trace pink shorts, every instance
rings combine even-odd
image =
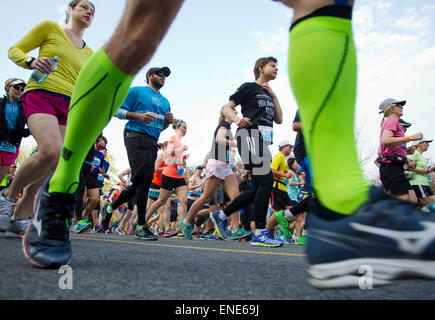
[[[60,95],[55,94],[57,93],[50,93],[46,91],[41,91],[33,90],[35,91],[30,91],[24,95],[23,102],[23,106],[25,114],[26,121],[30,115],[38,113],[49,114],[55,116],[58,120],[59,125],[65,126],[67,122],[67,118],[69,107],[70,102],[70,98],[66,96]]]
[[[0,151],[0,166],[10,166],[15,163],[16,160],[19,154],[19,149],[18,147],[15,153],[4,151]]]
[[[225,163],[215,159],[209,159],[205,170],[205,175],[206,179],[211,177],[214,176],[218,178],[218,179],[225,180],[227,176],[234,174],[230,167],[229,163]]]

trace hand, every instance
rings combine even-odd
[[[231,146],[229,147],[236,148],[237,146],[237,142],[235,141],[230,141],[229,145]]]
[[[172,124],[174,120],[174,117],[172,113],[171,112],[167,112],[166,115],[166,121],[170,124]]]
[[[238,127],[243,128],[247,126],[251,126],[253,124],[251,123],[249,118],[238,118],[238,120],[236,122],[237,126],[240,126]]]
[[[262,88],[267,91],[269,95],[273,98],[277,97],[276,96],[275,94],[269,85],[270,84],[265,84],[261,86],[263,87]]]
[[[38,70],[45,74],[49,74],[54,71],[53,66],[49,58],[44,57],[40,57],[40,58],[35,59],[30,66],[33,70],[34,69]]]
[[[416,141],[422,139],[423,139],[423,134],[421,133],[418,133],[414,134],[410,136],[409,136],[411,140]]]
[[[139,120],[145,123],[150,123],[154,121],[155,119],[155,118],[152,113],[148,112],[147,113],[141,114],[139,114]]]

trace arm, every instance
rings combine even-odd
[[[121,181],[121,182],[125,183],[128,182],[124,179],[124,175],[125,176],[131,173],[131,168],[129,168],[121,172],[118,176],[118,177]]]
[[[158,173],[163,172],[164,168],[160,167],[160,166],[163,162],[164,157],[163,154],[160,154],[157,158],[155,162],[154,172]]]
[[[381,142],[384,146],[388,146],[392,147],[395,146],[399,146],[405,143],[410,141],[414,141],[418,140],[422,138],[422,134],[421,133],[417,133],[409,136],[403,137],[394,137],[394,132],[391,130],[384,130],[382,135]]]
[[[34,60],[30,66],[31,67],[27,66],[26,61],[31,57],[27,55],[27,53],[39,47],[41,47],[46,40],[48,33],[52,31],[55,26],[54,22],[48,21],[44,21],[37,25],[30,31],[17,43],[9,49],[8,53],[8,57],[15,63],[19,66],[26,69],[37,69],[44,73],[49,73],[53,71],[52,65],[50,59],[47,57],[40,57]]]
[[[273,91],[269,85],[270,84],[266,84],[264,85],[263,86],[263,90],[264,89],[268,92],[272,99],[275,106],[275,114],[274,119],[275,123],[280,124],[282,123],[283,119],[283,115],[281,106],[276,95]]]
[[[224,107],[222,111],[223,115],[230,120],[235,123],[240,127],[242,128],[248,126],[248,125],[252,125],[249,118],[241,118],[237,117],[236,110],[235,112],[236,104],[233,100],[230,100]]]
[[[237,145],[238,144],[234,141],[227,139],[226,136],[228,129],[225,127],[223,126],[219,128],[219,129],[216,136],[216,142],[219,144],[227,145],[231,147],[236,147]]]

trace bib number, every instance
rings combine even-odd
[[[12,153],[15,153],[16,151],[16,146],[13,145],[7,142],[1,142],[0,147],[0,151],[4,151]]]
[[[272,144],[273,142],[273,129],[272,127],[264,126],[258,126],[258,128],[261,134],[263,141],[268,142]]]

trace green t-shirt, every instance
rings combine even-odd
[[[410,171],[410,184],[413,185],[418,185],[429,186],[429,179],[427,174],[417,173],[419,172]],[[422,154],[416,151],[415,150],[414,154],[408,156],[409,159],[416,162],[416,168],[424,169],[428,169],[428,165]]]

